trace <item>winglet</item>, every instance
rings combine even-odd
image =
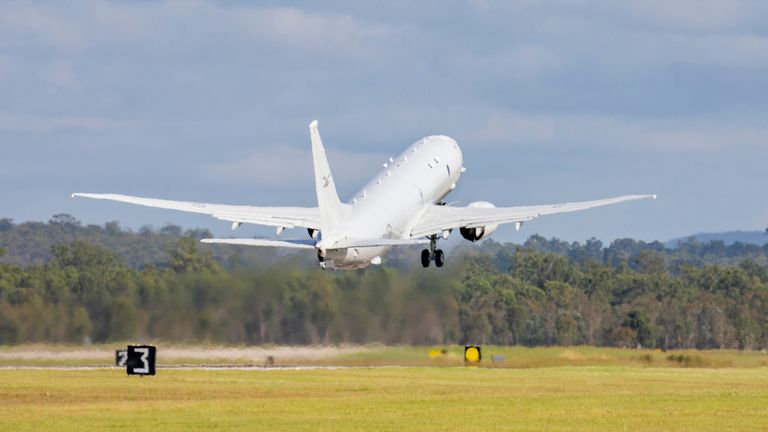
[[[339,225],[342,218],[342,205],[338,196],[333,178],[318,129],[318,124],[317,120],[313,120],[309,125],[312,148],[312,154],[314,170],[316,192],[321,219],[321,233],[328,234],[335,231]]]

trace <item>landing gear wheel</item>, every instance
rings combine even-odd
[[[317,251],[317,256],[318,262],[320,267],[324,270],[327,268],[327,264],[325,261],[326,255],[324,251],[319,249]]]
[[[436,251],[435,249],[435,256],[434,258],[436,267],[443,267],[445,258],[444,253],[441,249],[437,249]]]
[[[423,267],[425,268],[429,267],[430,263],[430,251],[427,249],[423,249],[421,255],[421,262]]]

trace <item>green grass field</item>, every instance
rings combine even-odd
[[[768,430],[768,370],[761,368],[697,369],[644,368],[617,366],[526,368],[522,369],[456,368],[398,368],[319,370],[251,370],[245,371],[163,370],[154,378],[127,377],[122,371],[109,369],[88,371],[0,370],[0,429],[9,431],[198,430],[525,430]]]
[[[357,347],[312,349],[192,347],[159,347],[160,368],[156,377],[127,377],[122,369],[72,370],[0,369],[0,431],[207,430],[534,430],[648,430],[683,431],[768,430],[768,370],[765,353],[725,351],[699,351],[671,352],[573,347],[534,348],[485,347],[482,367],[461,367],[461,347],[449,347],[447,354],[432,359],[428,354],[433,349],[420,347]],[[82,348],[45,346],[0,347],[2,366],[79,365],[109,365],[115,345]],[[196,370],[162,369],[162,364],[258,364],[264,354],[280,353],[277,364],[396,365],[391,367],[320,370],[253,369],[249,370]],[[505,355],[505,362],[487,362],[493,353]]]

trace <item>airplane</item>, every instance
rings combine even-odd
[[[464,206],[447,205],[443,199],[455,188],[464,169],[462,152],[456,140],[444,135],[434,135],[421,138],[396,157],[388,159],[383,165],[383,169],[346,203],[340,201],[318,128],[318,121],[309,123],[317,207],[265,207],[174,201],[115,194],[73,193],[72,197],[91,198],[208,215],[231,223],[234,231],[244,223],[276,227],[276,233],[279,237],[285,229],[299,227],[307,229],[309,239],[203,238],[202,243],[288,248],[315,250],[320,268],[355,269],[381,264],[383,256],[391,247],[421,245],[427,246],[421,251],[421,265],[426,268],[433,262],[437,268],[445,264],[445,253],[436,246],[439,239],[445,239],[457,228],[464,239],[475,242],[488,237],[502,224],[514,224],[516,230],[520,230],[523,224],[541,216],[582,210],[640,199],[656,199],[656,195],[628,195],[599,200],[534,206],[498,207],[487,201],[476,201]]]

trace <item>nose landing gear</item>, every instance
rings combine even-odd
[[[430,245],[429,249],[422,250],[421,257],[421,262],[423,267],[425,268],[429,267],[431,261],[435,261],[435,266],[439,268],[443,266],[445,261],[445,256],[443,250],[437,248],[437,235],[431,235],[430,238]]]

